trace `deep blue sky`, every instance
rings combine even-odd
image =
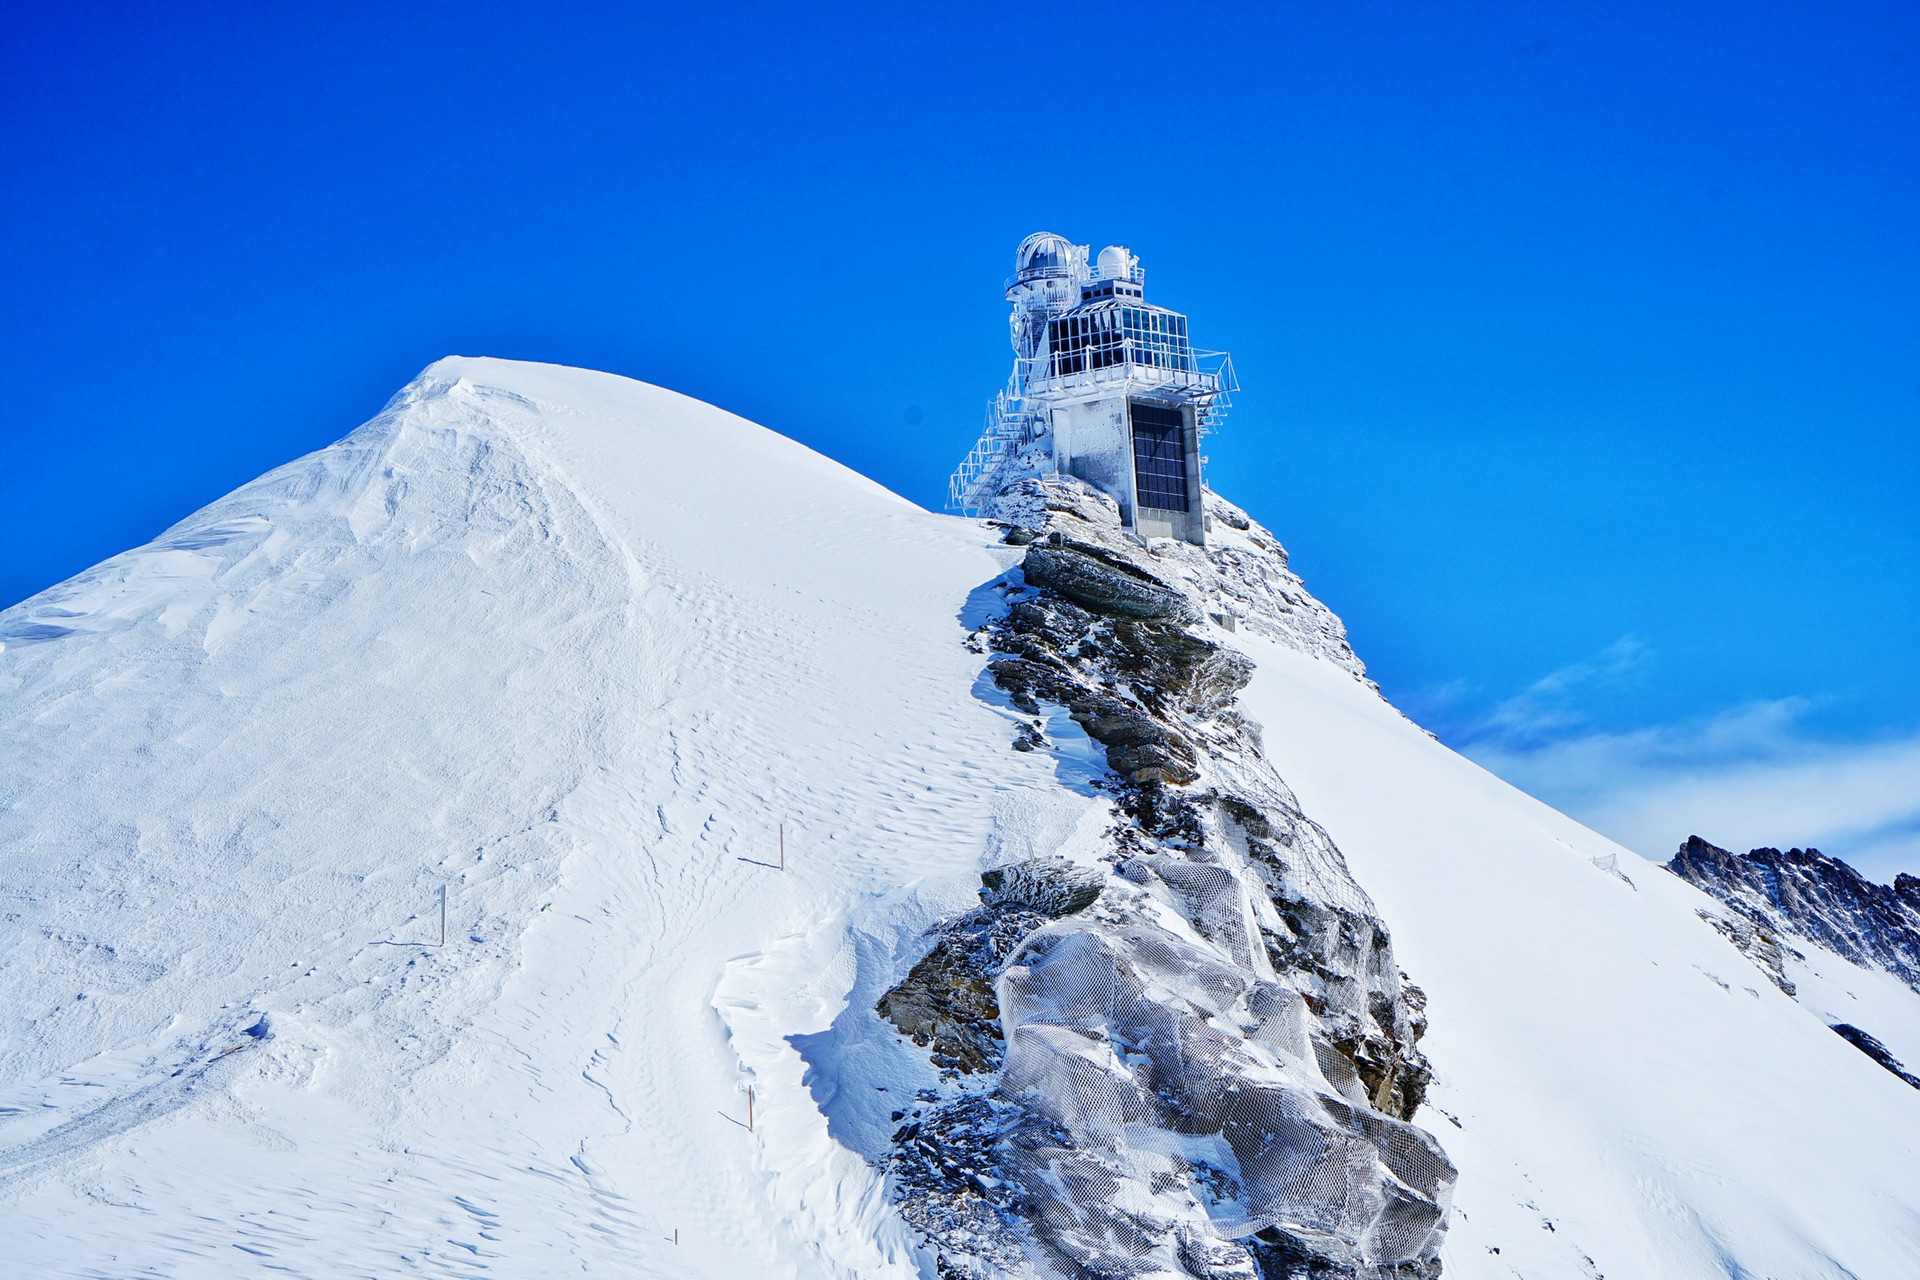
[[[457,351],[598,366],[676,388],[763,421],[932,506],[1009,362],[1000,285],[1021,235],[1043,228],[1141,253],[1152,299],[1189,311],[1201,343],[1233,349],[1246,391],[1211,449],[1211,482],[1277,529],[1312,587],[1342,613],[1383,686],[1451,740],[1523,751],[1571,737],[1681,731],[1752,706],[1790,706],[1796,751],[1906,741],[1920,724],[1920,18],[1910,3],[1059,6],[13,4],[0,10],[0,604],[11,603],[140,540],[250,477],[342,435],[431,359]]]

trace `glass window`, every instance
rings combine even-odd
[[[1154,368],[1187,372],[1195,371],[1193,355],[1187,340],[1185,318],[1177,314],[1137,305],[1095,307],[1049,321],[1050,372],[1055,378],[1131,363]]]
[[[1137,501],[1141,507],[1167,511],[1189,512],[1185,416],[1183,410],[1136,402],[1129,402],[1136,476]]]

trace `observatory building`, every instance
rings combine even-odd
[[[1141,538],[1170,537],[1204,545],[1199,438],[1221,421],[1235,385],[1226,353],[1197,351],[1190,345],[1187,316],[1144,301],[1144,274],[1135,255],[1122,246],[1108,246],[1090,261],[1088,248],[1049,232],[1024,239],[1016,254],[1016,273],[1006,284],[1015,361],[1007,386],[991,403],[983,436],[950,480],[949,509],[979,515],[1008,483],[1028,475],[1071,474],[1114,497],[1126,527]]]

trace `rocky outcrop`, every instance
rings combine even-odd
[[[1286,552],[1274,536],[1230,502],[1209,491],[1204,494],[1208,544],[1204,549],[1177,540],[1156,540],[1147,548],[1121,533],[1118,507],[1107,494],[1069,477],[1049,476],[1019,480],[1003,491],[986,512],[1005,526],[1010,544],[1026,545],[1056,530],[1073,543],[1097,543],[1104,554],[1154,580],[1178,587],[1210,619],[1227,628],[1242,628],[1332,662],[1364,678],[1365,668],[1350,646],[1341,620],[1310,594],[1289,567]]]
[[[1790,997],[1797,995],[1797,988],[1786,973],[1786,957],[1801,958],[1800,953],[1783,943],[1770,923],[1740,914],[1702,910],[1696,914],[1720,933],[1760,969],[1777,988]]]
[[[1100,873],[1059,859],[1038,859],[989,871],[982,876],[981,908],[946,923],[937,932],[933,948],[878,1002],[877,1011],[918,1046],[929,1049],[933,1064],[948,1072],[969,1075],[999,1069],[1003,1040],[994,978],[1010,953],[1046,921],[1081,911],[1097,900],[1105,878]]]
[[[925,956],[877,1007],[941,1069],[945,1082],[902,1116],[889,1159],[902,1215],[923,1235],[943,1277],[1188,1277],[1202,1280],[1435,1276],[1455,1172],[1435,1139],[1409,1122],[1426,1092],[1424,999],[1395,965],[1389,933],[1331,842],[1261,757],[1256,730],[1234,707],[1253,665],[1227,641],[1242,626],[1331,658],[1361,675],[1337,621],[1301,589],[1269,535],[1236,509],[1209,496],[1209,512],[1227,535],[1206,551],[1177,542],[1143,546],[1123,533],[1110,502],[1069,480],[1024,481],[1001,507],[1008,544],[1026,547],[1005,614],[982,631],[991,681],[1024,720],[1011,747],[1052,751],[1070,723],[1103,749],[1112,819],[1098,857],[1032,860],[987,872],[978,908],[935,929]]]
[[[1086,609],[1113,616],[1146,619],[1170,619],[1180,622],[1197,622],[1199,618],[1183,594],[1160,585],[1153,579],[1087,545],[1068,543],[1056,532],[1043,543],[1031,544],[1022,565],[1028,584],[1051,589]]]
[[[1852,1024],[1839,1023],[1830,1028],[1885,1069],[1910,1086],[1920,1090],[1920,1078],[1909,1072],[1879,1040]]]
[[[1780,937],[1796,937],[1818,945],[1864,967],[1885,970],[1920,991],[1920,879],[1902,873],[1890,887],[1869,881],[1846,863],[1815,850],[1760,848],[1738,856],[1692,835],[1666,867],[1714,897],[1738,918],[1739,924],[1719,926],[1771,976],[1780,969]],[[1783,974],[1775,980],[1792,994]]]

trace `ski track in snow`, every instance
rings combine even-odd
[[[1054,753],[1010,751],[1011,723],[962,641],[1017,554],[975,524],[931,515],[800,446],[704,404],[605,374],[453,358],[435,365],[369,425],[0,617],[0,1222],[11,1274],[53,1277],[383,1276],[912,1277],[922,1272],[867,1160],[927,1068],[866,1012],[919,951],[927,924],[971,905],[982,866],[1088,844],[1101,823],[1098,754],[1068,721],[1050,725]],[[1692,912],[1704,897],[1447,753],[1340,668],[1243,635],[1263,669],[1247,696],[1278,769],[1341,846],[1431,1000],[1434,1105],[1420,1115],[1463,1170],[1446,1258],[1449,1277],[1910,1277],[1920,1272],[1920,1099],[1775,991]],[[1819,999],[1913,1010],[1838,976]]]

